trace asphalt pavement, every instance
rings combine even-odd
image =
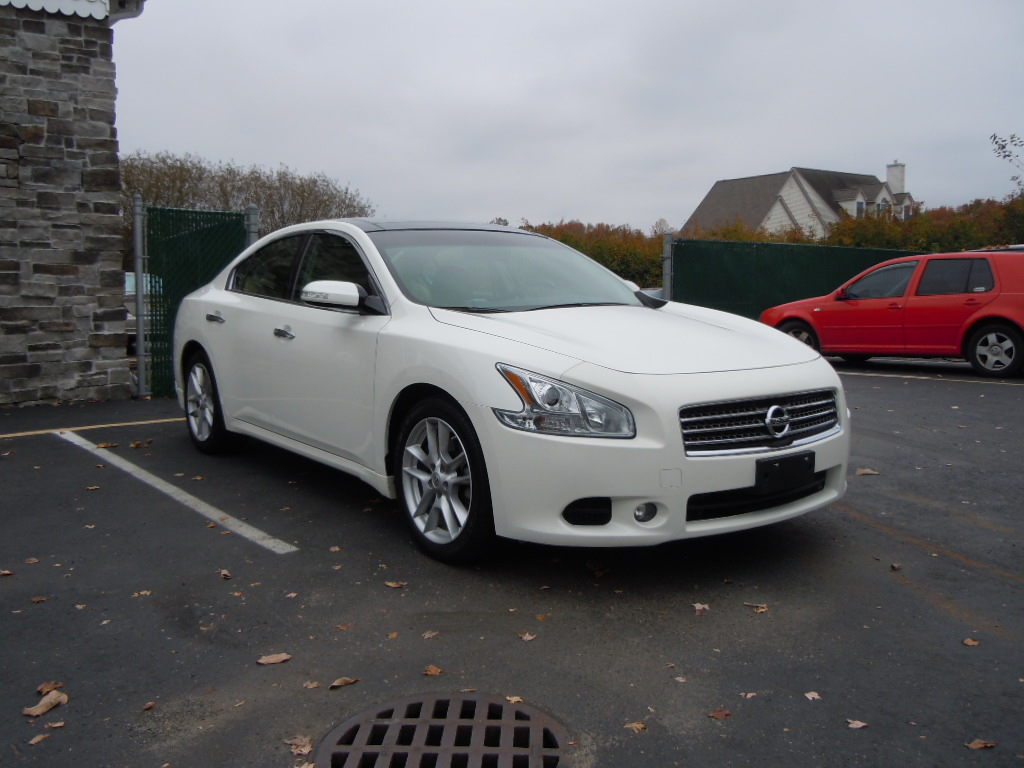
[[[313,764],[314,754],[298,754],[351,716],[397,698],[475,693],[526,703],[565,727],[563,766],[1024,766],[1024,487],[1019,454],[1024,441],[1024,380],[982,380],[962,364],[879,362],[839,368],[853,415],[854,436],[848,495],[828,509],[763,529],[647,549],[587,550],[509,543],[484,565],[458,569],[431,561],[412,545],[397,506],[353,478],[252,440],[230,457],[208,457],[193,450],[175,402],[161,400],[0,409],[0,766],[283,767]],[[56,683],[68,699],[39,717],[24,715],[46,683]]]

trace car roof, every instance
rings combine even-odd
[[[356,218],[342,218],[333,220],[356,226],[365,232],[391,231],[398,230],[466,230],[512,232],[533,234],[517,228],[503,225],[462,222],[423,220],[387,220]]]

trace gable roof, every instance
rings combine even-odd
[[[737,218],[752,227],[759,226],[776,200],[781,189],[791,172],[785,172],[745,178],[717,181],[685,224],[683,229],[689,229],[696,226],[704,229],[733,224]]]

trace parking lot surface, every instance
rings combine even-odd
[[[562,764],[585,767],[810,765],[911,766],[1024,765],[1024,485],[1019,454],[1024,441],[1024,380],[982,380],[961,364],[884,362],[839,367],[853,416],[854,440],[847,497],[828,509],[764,529],[646,549],[582,550],[509,543],[484,565],[458,569],[431,561],[413,547],[396,505],[343,474],[253,441],[226,458],[203,456],[192,448],[175,402],[160,400],[0,409],[0,697],[0,766],[298,766],[314,762],[301,737],[313,746],[335,725],[377,704],[405,697],[471,693],[522,701],[559,721],[568,733]],[[36,718],[21,713],[40,701],[39,685],[59,682],[68,700]],[[277,653],[290,659],[260,664]]]

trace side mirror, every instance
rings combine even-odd
[[[368,295],[363,287],[355,283],[326,280],[319,280],[307,284],[302,290],[300,296],[303,302],[312,306],[334,309],[357,309],[368,314],[386,314],[386,308],[380,297]]]
[[[845,288],[840,288],[836,293],[835,297],[837,301],[846,301],[848,298],[847,292]]]

